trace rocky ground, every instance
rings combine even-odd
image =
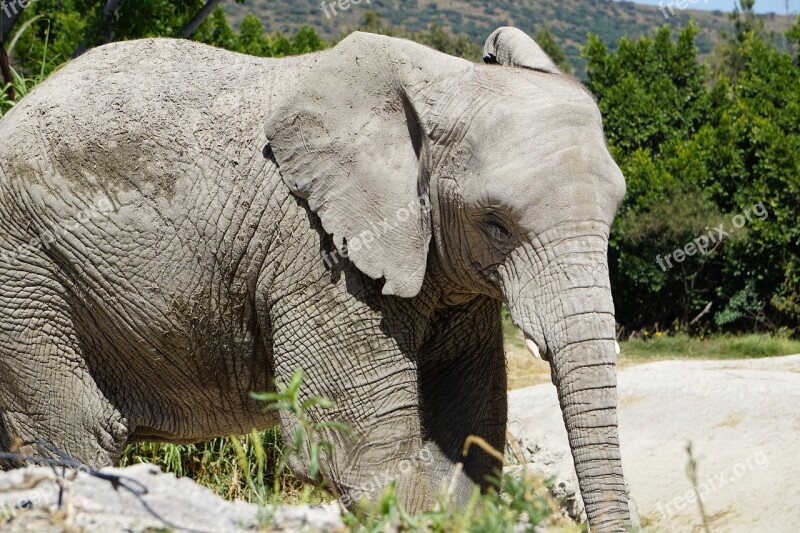
[[[0,474],[0,530],[9,533],[70,533],[84,531],[95,533],[155,533],[171,531],[214,533],[231,533],[239,531],[310,531],[331,532],[344,530],[338,509],[334,504],[260,510],[257,506],[240,501],[228,502],[188,479],[177,479],[174,475],[162,473],[157,467],[141,464],[122,469],[104,469],[102,473],[122,476],[126,488],[114,489],[109,481],[81,473],[74,479],[61,483],[69,488],[64,494],[62,510],[55,512],[59,494],[58,476],[49,468],[35,467]],[[15,510],[13,519],[3,524],[3,507]],[[140,494],[143,487],[147,489],[145,494]]]
[[[662,361],[623,369],[619,375],[621,445],[627,480],[643,526],[649,531],[699,531],[704,517],[710,531],[747,531],[794,532],[800,515],[800,355],[771,359],[727,361]],[[174,477],[146,464],[122,469],[108,469],[103,472],[125,476],[124,486],[114,490],[109,482],[82,473],[64,485],[62,512],[52,513],[59,496],[59,482],[53,470],[35,467],[0,474],[0,530],[11,532],[144,532],[175,531],[226,532],[271,529],[281,531],[339,531],[344,529],[336,505],[294,507],[263,511],[245,502],[227,502],[189,480]],[[580,515],[581,505],[555,390],[549,383],[510,392],[510,430],[517,439],[523,456],[535,469],[556,480],[556,492],[565,499],[569,514]],[[697,464],[694,486],[687,471],[689,441]],[[696,501],[699,493],[704,509]]]
[[[800,355],[767,359],[726,361],[661,361],[628,368],[619,372],[620,436],[625,473],[643,525],[649,531],[699,531],[702,521],[693,486],[687,474],[687,444],[691,442],[696,463],[696,488],[701,497],[709,531],[743,532],[766,531],[776,533],[797,531],[800,520]],[[574,499],[577,485],[554,386],[541,385],[510,392],[510,431],[521,441],[523,454],[548,476],[554,476],[564,494]]]

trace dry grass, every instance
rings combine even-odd
[[[621,352],[617,365],[621,369],[658,360],[693,359],[713,360],[770,357],[800,353],[800,342],[783,337],[760,334],[738,336],[720,335],[707,338],[697,338],[684,335],[662,336],[645,341],[637,340],[620,342]],[[504,318],[503,324],[505,349],[508,369],[508,389],[512,390],[551,382],[549,364],[532,356],[526,348],[521,332],[511,322],[508,318]]]

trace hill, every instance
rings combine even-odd
[[[616,43],[619,38],[626,35],[634,38],[647,33],[662,25],[684,26],[694,18],[701,28],[697,43],[702,54],[709,53],[724,31],[732,32],[733,26],[728,13],[718,11],[682,10],[675,8],[675,14],[666,18],[660,7],[604,0],[498,0],[488,3],[476,0],[362,0],[357,4],[349,3],[348,9],[342,10],[337,6],[323,10],[320,0],[247,0],[244,6],[227,1],[224,8],[233,22],[238,24],[246,14],[253,13],[259,17],[268,31],[295,31],[302,25],[312,26],[325,37],[332,38],[358,26],[367,10],[378,11],[388,24],[400,26],[412,31],[427,29],[433,23],[440,24],[455,33],[464,33],[480,45],[497,26],[508,25],[516,26],[531,34],[544,26],[550,27],[572,63],[582,72],[583,62],[580,57],[579,48],[585,41],[587,32],[595,33],[608,44]],[[788,17],[771,14],[763,16],[767,31],[781,33],[789,27]],[[326,0],[324,4],[329,4],[334,0]]]

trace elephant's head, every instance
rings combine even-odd
[[[482,293],[505,301],[532,349],[550,360],[588,517],[594,529],[617,529],[630,518],[620,458],[617,429],[614,320],[606,254],[610,225],[626,191],[623,176],[606,148],[600,113],[591,96],[574,80],[562,74],[534,42],[519,30],[504,28],[493,33],[486,45],[487,65],[475,65],[402,40],[360,33],[353,34],[332,50],[318,56],[310,74],[293,89],[266,128],[285,183],[309,204],[337,245],[362,272],[375,279],[384,278],[383,294],[414,298],[433,269],[445,282],[449,298],[456,301]]]

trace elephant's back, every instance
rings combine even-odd
[[[0,187],[15,200],[9,202],[9,218],[31,219],[40,232],[95,207],[100,200],[109,200],[114,205],[114,224],[106,229],[122,234],[121,243],[134,234],[147,241],[179,238],[181,231],[192,233],[191,239],[218,238],[215,226],[222,222],[236,222],[236,208],[257,201],[258,192],[277,185],[274,165],[262,155],[266,141],[262,126],[282,83],[292,76],[292,63],[300,60],[270,60],[237,54],[189,41],[168,39],[149,39],[110,44],[93,50],[65,66],[29,94],[0,121]]]
[[[117,345],[136,343],[140,360],[175,360],[202,366],[204,375],[213,376],[222,362],[252,350],[252,331],[240,331],[238,324],[250,324],[254,310],[247,305],[275,227],[288,198],[274,164],[262,154],[266,141],[263,124],[279,72],[294,61],[271,61],[234,54],[187,41],[148,40],[109,45],[92,51],[55,73],[0,121],[0,182],[4,195],[0,200],[0,241],[35,242],[33,253],[54,265],[52,273],[105,330]]]
[[[0,123],[0,135],[4,142],[16,146],[25,158],[38,157],[52,164],[63,179],[71,179],[96,168],[98,181],[111,181],[110,186],[123,185],[112,181],[124,179],[129,186],[138,186],[137,177],[147,178],[151,185],[169,192],[180,173],[169,165],[184,166],[193,153],[212,155],[241,144],[257,129],[255,118],[266,111],[255,85],[267,82],[271,65],[269,61],[236,54],[188,41],[164,39],[150,39],[113,44],[94,49],[62,68],[28,95]],[[32,149],[32,145],[38,148],[38,155]]]

